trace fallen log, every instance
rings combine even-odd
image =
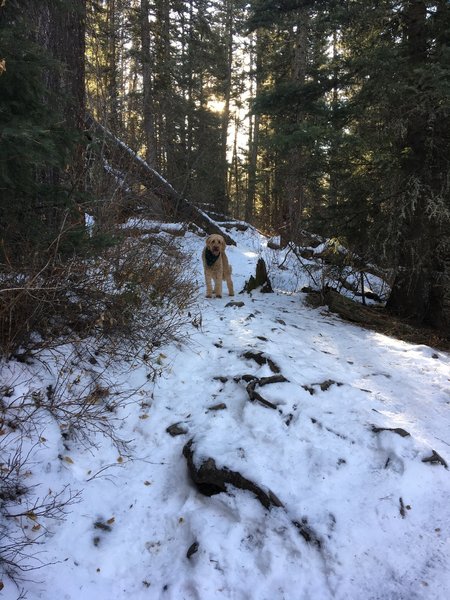
[[[381,327],[385,324],[385,316],[363,305],[345,297],[330,288],[323,291],[323,298],[330,311],[338,314],[343,318],[349,321],[367,326],[373,326],[374,328]]]
[[[134,151],[125,144],[111,132],[95,120],[91,115],[86,115],[86,125],[105,141],[109,162],[114,165],[115,161],[119,164],[129,164],[135,177],[153,194],[162,199],[171,210],[174,217],[186,221],[192,221],[208,234],[221,234],[228,245],[236,245],[236,242],[203,211],[187,200],[163,177]]]

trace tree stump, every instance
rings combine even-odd
[[[255,276],[251,276],[245,284],[243,289],[241,293],[244,292],[249,293],[258,288],[262,288],[259,290],[263,293],[273,293],[272,285],[268,276],[266,264],[263,258],[259,258],[257,263]]]

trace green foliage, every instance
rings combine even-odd
[[[411,305],[403,312],[435,323],[440,320],[429,315],[445,310],[450,294],[450,278],[446,256],[450,227],[450,45],[450,3],[440,0],[384,0],[374,3],[358,0],[347,3],[314,0],[277,2],[254,0],[251,4],[250,30],[264,28],[266,43],[261,59],[265,68],[259,71],[261,84],[252,109],[265,118],[265,129],[261,145],[262,164],[276,172],[270,201],[282,214],[283,227],[291,238],[295,237],[293,221],[329,236],[345,236],[354,249],[371,260],[383,259],[391,266],[399,267],[401,292],[394,295],[397,310],[400,304]]]
[[[6,69],[0,76],[0,209],[2,260],[11,261],[32,251],[38,251],[41,242],[45,245],[56,236],[64,218],[70,217],[70,208],[73,204],[69,190],[65,188],[60,175],[69,162],[75,138],[74,133],[66,131],[59,108],[64,103],[50,92],[46,83],[50,73],[61,68],[33,38],[33,25],[26,11],[21,12],[13,1],[0,8],[0,46]]]
[[[314,0],[254,0],[251,4],[251,13],[248,19],[247,25],[249,31],[254,31],[259,28],[271,27],[285,20],[286,16],[295,11],[302,8],[314,5]]]

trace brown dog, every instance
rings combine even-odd
[[[202,253],[202,257],[205,277],[206,289],[206,297],[211,298],[213,293],[218,298],[222,298],[222,281],[226,281],[228,290],[230,296],[234,296],[234,292],[233,283],[231,277],[232,269],[228,261],[225,251],[226,243],[223,237],[217,234],[211,234],[206,240],[206,245]],[[213,291],[211,282],[214,282],[214,289]]]

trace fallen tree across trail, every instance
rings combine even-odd
[[[182,196],[167,180],[136,153],[106,128],[95,120],[91,115],[86,115],[86,122],[87,128],[92,131],[100,138],[104,138],[108,160],[111,166],[128,164],[133,172],[133,176],[148,190],[163,201],[170,210],[173,216],[181,221],[194,223],[208,234],[217,234],[222,235],[228,245],[236,245],[235,241],[204,212]]]

